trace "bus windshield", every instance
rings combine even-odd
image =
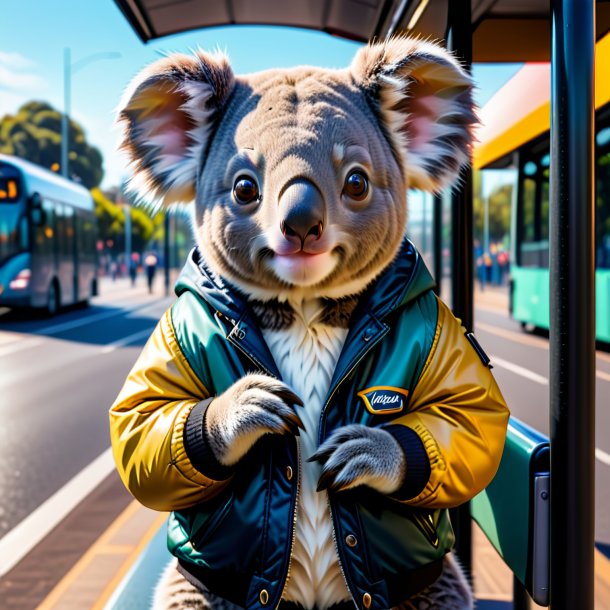
[[[28,233],[23,211],[23,206],[15,204],[21,200],[22,191],[19,173],[14,167],[8,164],[0,163],[0,262],[1,262],[27,248]]]
[[[20,196],[20,190],[18,180],[13,177],[6,177],[0,176],[0,204],[7,203],[14,203],[18,201]]]

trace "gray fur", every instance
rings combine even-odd
[[[287,330],[296,319],[288,304],[324,299],[323,323],[338,328],[347,329],[360,296],[394,259],[405,236],[408,187],[436,191],[453,183],[469,159],[474,121],[470,78],[451,54],[427,41],[398,37],[360,49],[348,70],[332,70],[304,67],[234,77],[226,57],[198,52],[192,56],[172,55],[157,62],[137,76],[120,107],[119,120],[124,129],[121,144],[135,171],[133,188],[144,199],[157,203],[195,202],[194,227],[199,248],[211,272],[246,294],[263,329]],[[205,432],[215,456],[223,465],[236,465],[264,434],[297,434],[301,422],[293,406],[302,402],[284,383],[262,375],[249,375],[212,400],[205,415]],[[398,490],[405,476],[405,458],[397,441],[383,429],[351,426],[336,431],[315,455],[323,464],[321,487],[338,491],[365,484],[385,494]],[[184,587],[182,605],[169,607],[237,610]],[[439,582],[441,606],[431,589],[428,608],[463,609],[472,606],[455,604],[446,588],[456,583],[444,573]],[[299,240],[286,229],[288,211],[308,206],[303,194],[316,204],[315,214],[302,213]],[[257,183],[259,196],[241,204],[233,192],[234,184],[245,176]],[[368,188],[363,196],[350,196],[345,182],[353,171],[364,174]],[[407,609],[426,607],[422,598]],[[310,219],[316,230],[307,231]]]
[[[250,302],[250,306],[257,319],[260,328],[264,330],[272,330],[276,331],[289,328],[293,324],[295,317],[295,313],[291,305],[287,302],[275,299],[267,301],[261,301],[255,300]],[[355,295],[339,299],[324,299],[323,304],[323,312],[320,320],[322,324],[337,328],[348,328],[352,313],[359,300]]]
[[[351,319],[352,314],[359,301],[358,296],[350,296],[335,300],[326,299],[322,319],[322,323],[332,327],[349,328],[349,324]]]
[[[474,610],[474,600],[464,573],[455,555],[450,553],[444,557],[443,570],[436,582],[415,596],[391,610]],[[177,562],[173,559],[166,568],[156,587],[152,610],[242,610],[241,608],[206,591],[202,591],[186,580],[177,569]]]
[[[274,299],[269,301],[251,301],[250,306],[256,317],[259,327],[263,330],[279,330],[288,328],[294,323],[294,311],[288,303]]]
[[[348,70],[332,70],[304,67],[234,77],[226,58],[198,52],[192,57],[175,54],[157,62],[136,78],[121,107],[119,118],[125,129],[121,143],[136,171],[134,185],[142,196],[166,203],[194,199],[197,240],[207,264],[221,277],[232,282],[252,298],[263,300],[292,296],[339,298],[360,294],[394,258],[404,235],[407,216],[406,193],[409,185],[437,191],[457,178],[461,167],[468,162],[474,120],[470,79],[451,55],[430,42],[399,37],[361,49]],[[281,229],[285,225],[283,195],[296,180],[312,187],[304,191],[319,193],[323,228],[314,240],[301,244],[302,252],[312,257],[298,266],[288,239]],[[233,196],[233,184],[244,174],[259,184],[260,198],[247,205],[240,205]],[[353,169],[366,173],[370,191],[363,200],[353,200],[344,192],[344,181]]]
[[[404,482],[406,471],[406,459],[399,444],[390,433],[380,428],[374,428],[355,424],[340,428],[333,433],[309,460],[320,462],[323,466],[318,486],[318,492],[325,489],[340,491],[353,488],[361,485],[365,485],[385,494],[390,494],[398,490]]]
[[[244,377],[236,382],[223,393],[212,400],[205,413],[205,433],[214,454],[220,463],[227,466],[235,465],[250,449],[258,439],[267,434],[291,434],[298,435],[298,428],[304,426],[294,409],[294,405],[303,405],[301,401],[286,384],[274,378],[260,374],[252,374]]]

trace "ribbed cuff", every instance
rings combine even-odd
[[[419,436],[413,429],[403,425],[396,424],[382,427],[395,438],[401,447],[405,455],[406,461],[406,474],[404,484],[391,496],[401,501],[406,501],[416,497],[424,490],[430,478],[431,470],[429,459],[423,442]]]
[[[186,453],[189,459],[195,468],[205,476],[216,481],[224,481],[231,477],[234,471],[234,468],[223,465],[216,457],[206,437],[204,427],[205,414],[212,401],[211,398],[199,403],[192,409],[185,423],[183,438]]]

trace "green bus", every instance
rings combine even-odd
[[[549,329],[550,322],[549,277],[549,186],[550,144],[548,127],[550,115],[548,89],[550,74],[548,65],[526,64],[490,101],[482,110],[483,121],[487,121],[479,135],[479,144],[475,152],[475,167],[482,169],[517,169],[513,193],[511,228],[510,305],[511,315],[526,328]],[[595,176],[596,192],[595,221],[596,305],[596,336],[599,341],[610,342],[610,89],[596,91]],[[610,60],[610,40],[608,36],[597,44],[597,62]]]
[[[56,314],[62,307],[79,303],[88,304],[90,297],[97,295],[97,226],[93,199],[87,189],[39,166],[19,158],[0,154],[0,307],[44,309],[50,315]]]

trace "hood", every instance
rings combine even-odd
[[[395,259],[389,266],[369,287],[364,294],[358,309],[362,308],[379,319],[408,303],[436,285],[414,244],[405,239]],[[187,261],[177,281],[175,288],[177,296],[188,290],[198,295],[234,323],[241,318],[247,309],[247,296],[211,272],[203,260],[198,249],[194,248],[189,254]]]

